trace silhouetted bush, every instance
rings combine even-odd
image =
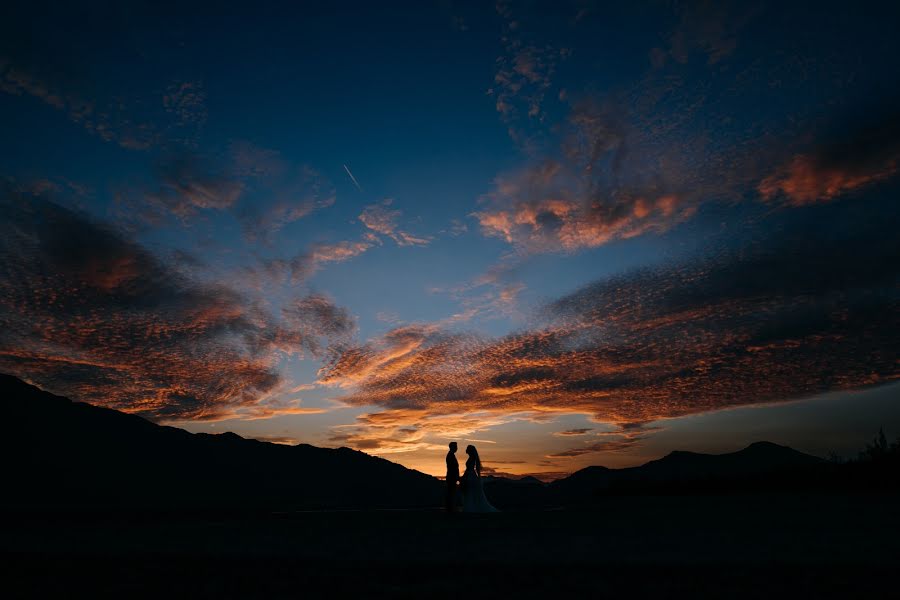
[[[878,434],[871,443],[867,444],[865,449],[859,453],[859,460],[864,461],[868,460],[873,461],[881,460],[888,457],[893,449],[895,452],[899,442],[895,442],[892,446],[888,444],[883,428],[880,428]]]

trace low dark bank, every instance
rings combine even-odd
[[[589,510],[519,511],[488,515],[445,515],[436,510],[295,512],[246,515],[82,515],[71,518],[12,512],[0,514],[0,571],[5,571],[4,592],[15,586],[23,597],[90,597],[293,598],[297,597],[494,598],[659,598],[676,597],[781,598],[893,598],[900,552],[898,494],[782,494],[677,495],[608,496]]]
[[[159,426],[139,417],[76,402],[44,392],[13,377],[0,375],[0,387],[9,426],[1,438],[6,490],[0,504],[20,510],[93,511],[98,513],[170,511],[181,514],[223,514],[322,509],[433,508],[442,504],[443,483],[430,476],[348,448],[326,449],[307,445],[285,446],[241,438],[234,434],[192,434],[176,428]],[[548,485],[535,480],[486,479],[486,494],[502,510],[521,510],[589,507],[615,495],[705,495],[776,492],[866,492],[900,490],[900,448],[883,443],[869,448],[870,458],[840,465],[768,442],[757,442],[738,452],[716,455],[677,451],[638,467],[615,470],[592,466]]]

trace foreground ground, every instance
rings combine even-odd
[[[747,598],[781,596],[824,597],[894,596],[900,594],[900,496],[882,495],[782,495],[613,497],[586,511],[510,512],[493,515],[445,515],[438,511],[329,512],[230,514],[43,514],[8,512],[3,516],[0,549],[6,590],[27,597],[137,596],[246,597],[305,597],[336,594],[427,598],[501,596],[529,597],[702,595]]]

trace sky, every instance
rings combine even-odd
[[[890,438],[900,435],[900,202],[900,13],[888,3],[635,2],[620,6],[590,1],[465,3],[446,1],[430,3],[272,3],[192,8],[183,3],[11,3],[0,23],[0,368],[53,392],[197,432],[230,432],[276,443],[350,447],[440,476],[448,441],[477,445],[488,472],[553,479],[588,465],[631,466],[680,450],[727,453],[764,438],[822,456],[852,456],[883,427]]]

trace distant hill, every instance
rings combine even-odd
[[[730,488],[777,478],[799,472],[807,473],[824,465],[824,460],[778,444],[762,441],[735,452],[715,455],[683,451],[674,451],[664,457],[636,467],[617,469],[609,469],[602,467],[589,467],[576,472],[567,478],[553,482],[551,486],[555,499],[568,502],[587,499],[600,493],[621,490],[627,491],[673,489],[691,489],[699,491],[705,487]]]
[[[662,458],[637,467],[614,469],[598,466],[591,466],[578,471],[565,478],[546,484],[532,480],[504,480],[496,478],[486,483],[487,494],[501,506],[519,507],[540,506],[561,506],[587,504],[608,493],[653,493],[674,491],[704,493],[742,488],[762,487],[798,474],[814,474],[827,465],[822,459],[770,442],[756,442],[737,452],[715,455],[681,451],[675,451]]]
[[[155,508],[241,508],[292,509],[313,508],[434,507],[442,505],[442,483],[429,475],[347,448],[325,449],[307,445],[285,446],[243,438],[235,434],[193,434],[180,429],[156,425],[138,416],[76,402],[43,391],[11,376],[0,375],[0,391],[6,425],[0,439],[4,461],[2,504],[34,507]]]

